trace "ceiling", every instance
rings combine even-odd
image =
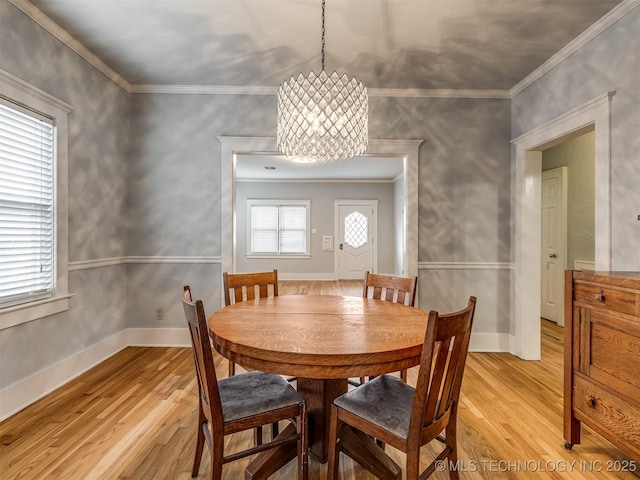
[[[619,4],[623,0],[326,0],[326,69],[355,76],[370,89],[438,89],[507,91]],[[321,0],[28,0],[11,0],[33,5],[70,34],[119,76],[132,86],[274,87],[290,76],[320,70],[321,34]],[[402,172],[402,161],[398,159],[362,157],[342,162],[299,164],[274,155],[238,156],[237,179],[354,179],[391,180]]]
[[[355,75],[370,88],[508,90],[617,5],[622,0],[326,0],[326,69]],[[320,69],[321,25],[321,0],[29,0],[34,5],[57,23],[127,81],[135,85],[278,86],[286,77]]]
[[[394,157],[384,157],[362,156],[338,162],[319,162],[305,163],[295,162],[281,155],[267,154],[244,154],[236,156],[236,179],[248,181],[253,180],[294,180],[298,181],[311,180],[354,180],[391,181],[403,173],[403,159]]]

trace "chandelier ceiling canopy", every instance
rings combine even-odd
[[[322,11],[321,71],[317,75],[313,70],[305,77],[301,72],[296,78],[292,77],[279,87],[277,98],[277,145],[280,152],[289,157],[304,161],[322,161],[343,160],[365,153],[368,145],[368,97],[366,87],[354,77],[350,78],[345,74],[341,76],[335,72],[329,75],[325,70],[325,0],[322,0]]]

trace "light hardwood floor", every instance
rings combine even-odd
[[[146,348],[132,347],[124,350],[0,424],[0,479],[33,479],[96,480],[111,479],[172,480],[189,479],[194,452],[197,415],[196,381],[190,348]],[[563,448],[562,427],[562,329],[548,322],[542,322],[542,361],[526,362],[503,353],[470,353],[462,388],[459,427],[460,460],[464,479],[638,479],[637,475],[619,470],[629,465],[630,459],[598,435],[584,427],[582,443],[569,452]],[[279,288],[281,295],[311,293],[361,295],[361,282],[281,282]],[[340,479],[358,480],[375,478],[343,455],[340,465]],[[248,459],[225,465],[225,479],[242,479]],[[226,447],[230,451],[252,440],[251,433],[228,436]],[[310,480],[325,479],[326,466],[311,460]],[[272,480],[295,479],[295,462],[290,462]],[[221,378],[227,371],[227,362],[216,354],[217,371]],[[209,460],[204,458],[199,478],[208,478]],[[403,454],[386,447],[393,459],[402,465]],[[424,447],[425,462],[437,450]],[[416,368],[409,370],[409,382],[415,382]],[[434,479],[448,479],[447,473],[435,473]]]

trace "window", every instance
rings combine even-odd
[[[283,201],[273,200],[248,200],[247,204],[248,220],[248,243],[247,254],[252,255],[264,256],[275,255],[309,255],[309,219],[310,201],[306,200],[302,201],[292,200]]]
[[[0,250],[2,257],[0,264],[0,304],[11,303],[52,296],[54,283],[54,179],[53,175],[54,157],[54,129],[52,120],[14,105],[10,106],[0,103]]]
[[[354,248],[358,248],[368,243],[368,217],[357,211],[351,213],[344,218],[344,243]]]
[[[0,330],[68,310],[68,239],[67,228],[68,114],[72,109],[63,102],[0,69]]]

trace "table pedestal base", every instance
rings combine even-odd
[[[311,455],[323,464],[327,461],[329,428],[331,407],[334,399],[347,391],[348,385],[347,379],[317,379],[297,378],[297,389],[305,399],[307,404],[309,430],[309,445]],[[365,468],[382,480],[398,480],[402,478],[401,468],[391,460],[385,452],[369,437],[345,425],[342,430],[341,437],[341,443],[343,451]],[[245,470],[245,480],[266,480],[273,474],[297,456],[295,444],[281,446],[264,452],[258,455]],[[290,424],[279,434],[285,436],[295,431],[295,426]]]
[[[330,379],[322,380],[314,379],[298,378],[297,383],[297,390],[306,399],[309,425],[309,443],[311,455],[318,460],[323,463],[327,462],[329,429],[331,408],[334,399],[347,392],[348,386],[347,379]]]

